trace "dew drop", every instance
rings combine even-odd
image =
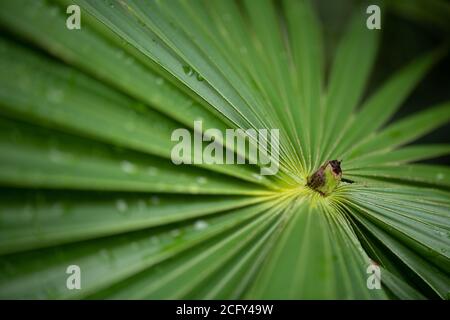
[[[207,182],[207,178],[202,176],[196,178],[197,183],[202,184],[208,183]]]
[[[194,70],[188,65],[184,65],[183,68],[184,73],[188,76],[192,76],[194,74]]]
[[[114,257],[110,250],[106,249],[101,249],[99,253],[101,257],[109,263],[115,262],[114,261]]]
[[[170,235],[173,237],[178,237],[181,233],[179,229],[174,229],[170,231]]]
[[[444,179],[444,174],[440,173],[439,172],[436,176],[437,181],[438,180],[440,180]]]
[[[159,170],[155,167],[148,167],[147,170],[147,174],[151,176],[153,176],[157,175],[158,171]]]
[[[118,199],[117,201],[116,199],[116,207],[118,211],[123,213],[123,212],[127,211],[128,207],[128,205],[126,201],[122,199]]]
[[[208,227],[208,223],[206,221],[202,220],[197,220],[194,225],[195,230],[199,230],[198,231],[206,229]]]
[[[136,169],[135,165],[128,161],[125,160],[121,162],[121,167],[124,172],[129,173],[133,173],[137,170]]]
[[[158,86],[162,85],[164,83],[164,79],[160,77],[156,79],[155,82]]]
[[[443,231],[438,230],[436,231],[439,236],[445,237],[446,235],[447,234]]]
[[[53,148],[51,149],[50,150],[49,155],[50,161],[55,163],[60,162],[61,162],[63,158],[63,154],[58,150]]]
[[[252,177],[259,181],[263,179],[263,177],[259,174],[255,173],[251,175],[253,176]]]
[[[198,73],[197,72],[196,78],[198,81],[202,81],[205,79]]]
[[[160,242],[158,237],[157,236],[154,236],[150,237],[150,244],[152,245],[156,245],[160,243],[158,242]]]

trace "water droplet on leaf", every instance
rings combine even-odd
[[[208,227],[208,223],[203,220],[199,220],[195,222],[194,227],[197,230],[203,230],[207,228]]]
[[[118,211],[123,213],[123,212],[127,211],[128,207],[128,205],[126,201],[122,199],[118,199],[117,201],[116,199],[116,207]]]
[[[158,171],[159,170],[155,167],[149,167],[147,170],[147,174],[151,176],[153,176],[157,175]]]
[[[253,176],[252,177],[259,181],[263,179],[263,177],[259,174],[255,173],[251,175]]]
[[[184,65],[183,68],[184,73],[188,76],[192,76],[194,74],[194,70],[188,65]]]
[[[202,176],[198,177],[197,176],[196,181],[200,184],[205,184],[207,182],[207,178]]]
[[[178,237],[181,233],[179,229],[174,229],[170,231],[170,235],[173,237]]]
[[[121,162],[121,167],[124,172],[129,173],[133,173],[137,170],[136,169],[135,165],[130,162],[126,160]]]

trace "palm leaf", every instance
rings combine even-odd
[[[341,39],[327,78],[322,26],[312,2],[287,0],[277,3],[270,0],[234,2],[226,0],[156,1],[33,1],[20,0],[0,2],[0,169],[0,298],[63,299],[166,299],[171,298],[248,299],[399,299],[448,298],[450,289],[449,222],[449,169],[445,166],[410,163],[450,154],[448,144],[405,145],[449,122],[449,103],[444,101],[436,106],[387,124],[431,67],[447,53],[442,46],[399,69],[366,99],[366,87],[377,52],[379,32],[366,29],[364,8],[357,7]],[[261,161],[255,164],[174,165],[171,161],[171,132],[184,126],[195,136],[194,121],[203,120],[203,129],[280,129],[280,171],[274,176],[260,176]],[[306,186],[307,179],[324,161],[343,158],[343,175],[356,183],[342,183],[331,193],[325,196]],[[67,30],[65,8],[74,2],[82,9],[82,30]],[[69,290],[66,286],[68,265],[78,265],[82,271],[82,290]],[[367,268],[376,264],[381,268],[382,289],[369,289]],[[222,148],[250,160],[250,151],[223,139],[214,141]],[[262,143],[250,134],[248,143],[265,152],[273,141]]]

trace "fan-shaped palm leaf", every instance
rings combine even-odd
[[[450,286],[449,194],[450,176],[448,167],[407,163],[449,154],[449,145],[403,146],[449,121],[450,105],[449,101],[385,126],[414,87],[446,50],[438,49],[405,65],[364,101],[364,92],[377,51],[379,32],[365,29],[365,11],[356,10],[340,43],[326,82],[321,25],[310,2],[286,0],[277,5],[268,0],[235,2],[226,0],[202,1],[65,1],[1,1],[0,22],[4,31],[0,41],[0,182],[2,186],[0,218],[0,296],[10,298],[342,298],[348,299],[448,297]],[[276,176],[259,176],[259,165],[174,165],[171,161],[171,132],[178,127],[193,129],[194,120],[202,120],[205,128],[280,129],[280,170]],[[356,181],[352,184],[343,183],[326,197],[306,186],[307,179],[325,160],[342,159],[344,177]],[[82,8],[82,29],[67,30],[65,8],[74,2]],[[67,290],[65,269],[74,263],[82,269],[82,290]],[[369,290],[366,269],[374,261],[382,267],[382,290]],[[245,158],[247,152],[224,141],[216,141]]]

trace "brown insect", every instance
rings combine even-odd
[[[340,165],[342,161],[335,160],[331,160],[326,162],[315,172],[309,177],[307,182],[307,186],[317,191],[324,196],[329,194],[338,186],[341,181],[349,183],[353,183],[352,180],[342,178],[342,170]]]

